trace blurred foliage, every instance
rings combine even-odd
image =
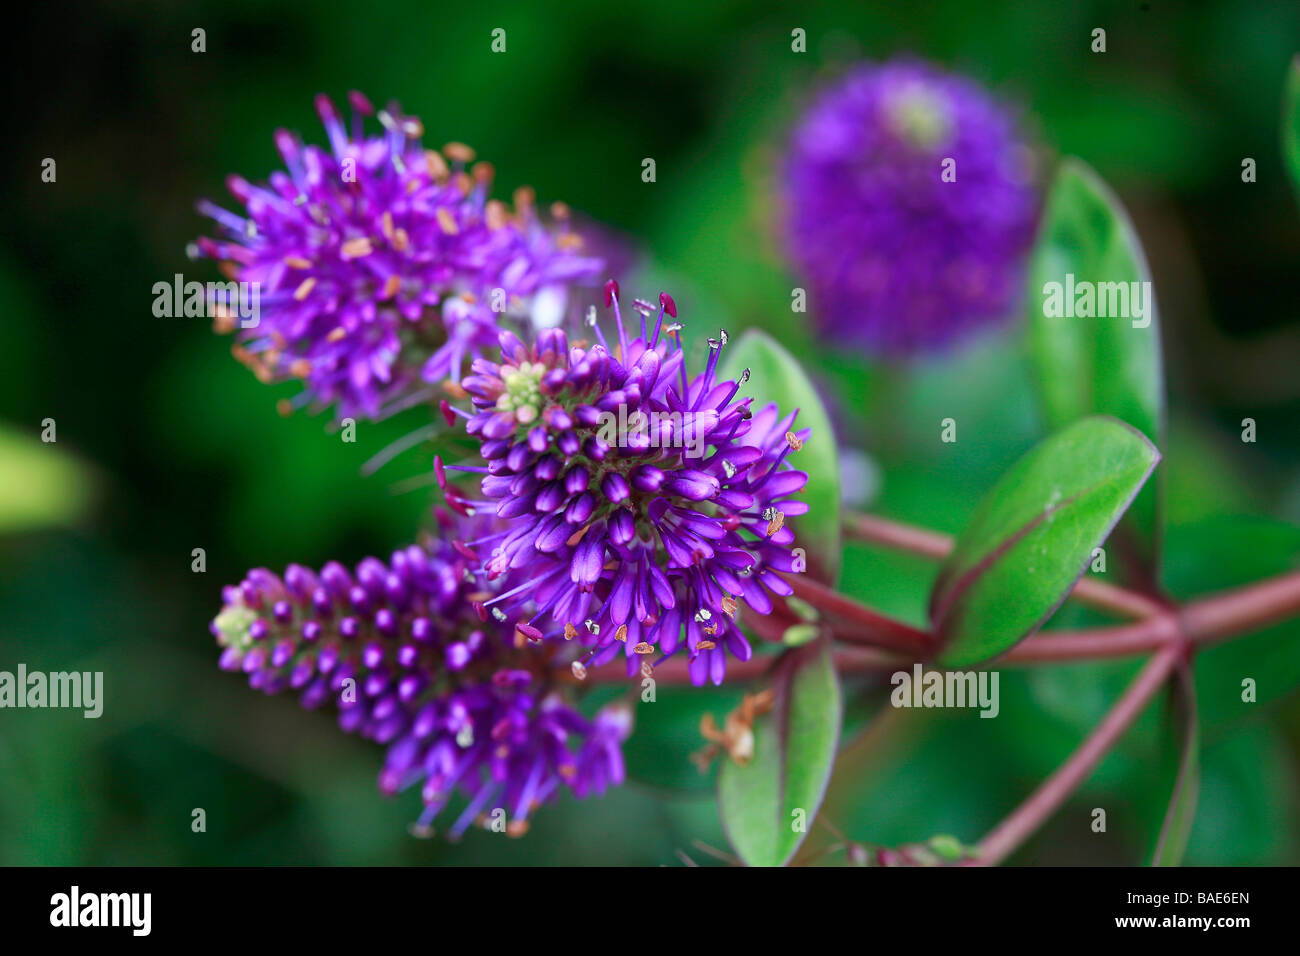
[[[0,540],[0,667],[103,669],[107,704],[99,721],[66,711],[0,711],[0,863],[671,864],[725,845],[711,791],[684,757],[697,748],[700,711],[722,717],[734,700],[683,690],[684,710],[640,708],[668,742],[633,738],[630,784],[599,801],[563,801],[539,815],[523,841],[474,832],[455,845],[408,836],[419,798],[378,796],[379,751],[284,699],[264,699],[217,669],[207,625],[221,588],[249,567],[383,554],[412,537],[431,500],[427,487],[393,492],[428,473],[427,448],[362,477],[361,462],[420,423],[418,414],[361,429],[347,445],[319,419],[274,414],[279,391],[257,384],[201,322],[151,317],[151,284],[194,267],[182,251],[207,225],[192,211],[195,197],[223,198],[227,172],[261,178],[279,164],[270,136],[281,125],[321,139],[311,96],[360,88],[380,102],[393,96],[424,120],[431,141],[465,140],[498,167],[500,195],[524,183],[636,238],[649,264],[624,290],[651,296],[668,281],[688,329],[763,327],[821,378],[844,445],[867,451],[881,476],[873,509],[955,532],[1000,473],[1042,436],[1019,327],[993,333],[957,353],[889,369],[825,341],[789,305],[794,280],[775,258],[771,224],[781,135],[812,88],[855,58],[915,53],[968,73],[1017,103],[1039,143],[1044,180],[1059,154],[1081,156],[1120,194],[1145,245],[1160,302],[1172,414],[1165,460],[1169,521],[1166,575],[1176,594],[1195,594],[1295,564],[1300,498],[1300,329],[1292,296],[1300,223],[1284,168],[1279,127],[1283,82],[1300,33],[1296,4],[969,2],[780,4],[717,0],[672,6],[576,0],[436,6],[406,0],[363,7],[341,2],[82,3],[31,6],[14,28],[11,79],[24,116],[10,127],[0,271],[0,421],[7,423],[0,463],[6,519]],[[1134,661],[1003,673],[1001,716],[879,709],[879,687],[845,681],[850,725],[825,817],[856,839],[902,843],[945,831],[973,841],[1063,759],[1133,674]],[[1297,708],[1270,694],[1251,708],[1227,697],[1242,667],[1295,681],[1280,632],[1207,653],[1197,677],[1203,716],[1202,793],[1186,859],[1193,864],[1300,862]],[[1153,755],[1167,744],[1162,711],[1153,707],[1052,823],[1014,859],[1021,862],[1132,863],[1146,858],[1170,785]],[[850,545],[843,587],[920,622],[933,564]],[[939,421],[960,408],[959,442],[939,443]],[[58,446],[32,446],[44,417],[58,421]],[[1088,809],[1110,807],[1109,835],[1088,832]],[[1090,29],[1107,28],[1108,53],[1088,52]],[[508,29],[508,53],[489,53],[490,30]],[[1244,416],[1258,420],[1258,444],[1238,440]],[[1258,160],[1258,183],[1240,182],[1242,156]],[[791,53],[790,29],[807,30],[808,54]],[[58,159],[57,184],[40,182],[42,158]],[[207,53],[190,53],[190,30],[207,30]],[[207,833],[190,832],[192,808],[207,809]],[[640,182],[644,156],[657,159],[658,182]],[[207,573],[191,572],[193,548],[206,549]],[[93,486],[99,503],[87,517],[78,504]]]
[[[57,429],[48,432],[51,443],[20,434],[0,423],[0,534],[11,534],[46,527],[74,523],[84,515],[91,496],[91,479],[84,466],[52,445],[57,442]]]

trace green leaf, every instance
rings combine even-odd
[[[1175,724],[1183,737],[1171,797],[1151,861],[1152,866],[1179,866],[1185,854],[1195,816],[1200,784],[1200,735],[1196,699],[1195,685],[1190,668],[1184,663],[1175,674],[1171,684]]]
[[[1048,196],[1038,236],[1031,257],[1028,297],[1030,348],[1041,401],[1049,429],[1058,429],[1086,415],[1108,414],[1137,428],[1158,447],[1163,446],[1164,396],[1159,324],[1154,296],[1143,290],[1140,301],[1147,307],[1145,319],[1136,319],[1133,299],[1128,300],[1128,317],[1047,316],[1049,283],[1060,285],[1063,307],[1069,275],[1076,290],[1086,281],[1100,292],[1102,283],[1120,283],[1131,292],[1131,283],[1150,283],[1150,275],[1139,239],[1118,198],[1091,168],[1075,157],[1063,161]],[[1142,491],[1117,533],[1115,563],[1130,581],[1150,578],[1157,568],[1163,504],[1158,480]],[[1124,302],[1099,295],[1095,297],[1094,316],[1105,298],[1108,313]],[[1135,327],[1133,322],[1149,320],[1149,325]]]
[[[967,666],[1002,653],[1040,626],[1060,604],[1088,565],[1094,548],[1102,544],[1161,458],[1153,445],[1138,431],[1111,418],[1091,417],[1078,421],[1042,442],[1012,466],[982,502],[941,569],[930,598],[930,621],[943,649],[937,659],[945,667]]]
[[[754,749],[752,760],[741,766],[725,756],[718,778],[718,800],[723,826],[734,849],[744,862],[753,866],[781,866],[789,861],[802,843],[824,797],[837,750],[842,711],[840,686],[827,642],[822,641],[791,652],[779,669],[772,685],[776,696],[771,710],[753,723]]]
[[[1286,164],[1298,197],[1300,197],[1300,54],[1297,54],[1290,63],[1284,91],[1282,123],[1282,134],[1283,150]]]
[[[791,521],[800,546],[808,551],[810,570],[827,583],[834,584],[838,578],[841,560],[841,503],[839,454],[830,419],[811,381],[793,356],[767,334],[757,330],[749,330],[726,349],[720,369],[720,377],[738,379],[746,368],[750,373],[749,380],[740,388],[740,395],[753,397],[755,411],[774,401],[783,416],[798,409],[794,430],[811,429],[811,434],[800,451],[791,451],[786,460],[809,476],[807,485],[797,497],[809,505],[808,514]]]

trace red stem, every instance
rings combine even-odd
[[[1049,631],[1030,636],[999,658],[996,663],[1014,664],[1113,658],[1133,655],[1159,649],[1181,631],[1193,645],[1209,644],[1244,634],[1300,613],[1300,569],[1238,589],[1222,592],[1132,623],[1087,629]],[[867,646],[882,646],[875,633],[834,628],[835,638],[845,643]]]
[[[1300,569],[1190,603],[1181,610],[1182,625],[1192,641],[1199,644],[1214,643],[1245,631],[1250,631],[1300,613]]]
[[[912,526],[880,517],[847,511],[844,516],[844,529],[852,538],[936,559],[943,559],[952,549],[955,540],[948,535]],[[1165,610],[1164,606],[1150,597],[1085,576],[1078,581],[1072,593],[1080,601],[1096,608],[1126,616],[1140,618],[1158,614]]]
[[[1166,607],[1142,595],[1083,578],[1074,589],[1074,596],[1095,606],[1140,618],[1127,625],[1032,635],[999,659],[1003,663],[1027,663],[1112,657],[1155,651],[1124,694],[1073,754],[1018,807],[985,837],[979,846],[976,865],[994,865],[1005,859],[1046,821],[1083,782],[1163,686],[1180,661],[1197,644],[1208,644],[1251,631],[1300,613],[1300,570],[1197,600],[1182,607]],[[946,536],[869,516],[848,514],[845,529],[864,540],[937,558],[946,555],[953,545]],[[872,641],[872,635],[840,635],[841,639]]]
[[[1073,597],[1099,608],[1138,619],[1132,623],[1107,627],[1049,632],[1030,636],[997,660],[999,665],[1110,658],[1155,651],[1130,686],[1078,749],[979,844],[976,865],[997,865],[1043,824],[1085,779],[1159,691],[1184,654],[1197,644],[1208,644],[1247,632],[1300,613],[1300,574],[1299,570],[1198,600],[1179,608],[1166,606],[1146,596],[1084,577],[1074,586]],[[932,634],[881,613],[804,575],[786,576],[795,594],[831,619],[828,627],[837,640],[861,646],[835,652],[835,662],[841,672],[894,668],[929,656],[935,648]],[[852,537],[934,558],[946,557],[953,545],[951,537],[872,516],[848,513],[844,525]],[[727,676],[738,681],[762,677],[777,659],[775,655],[757,655],[747,662],[730,661]],[[746,623],[763,640],[778,641],[794,620],[778,611],[769,618],[757,617]],[[689,682],[689,660],[675,656],[654,667],[654,679],[670,683]],[[596,684],[627,679],[604,668],[587,678]]]
[[[934,641],[929,633],[876,611],[806,576],[795,574],[784,577],[792,587],[795,596],[810,603],[823,613],[854,623],[859,629],[857,642],[868,646],[898,651],[918,657],[926,657],[933,649]]]
[[[1181,632],[1192,645],[1210,644],[1266,626],[1300,612],[1300,570],[1194,601],[1177,610],[1167,610],[1144,620],[1116,626],[1045,632],[1030,636],[995,661],[998,666],[1109,659],[1145,653],[1163,648]],[[908,666],[912,661],[926,657],[931,649],[928,634],[888,617],[810,580],[792,580],[797,594],[827,612],[854,619],[852,628],[832,623],[831,632],[838,641],[855,646],[836,655],[837,666],[846,673]],[[769,663],[761,654],[748,662],[731,661],[728,666],[728,678],[743,680],[761,677]],[[755,616],[745,622],[762,638],[776,643],[790,622]],[[655,668],[656,680],[688,682],[688,662],[675,656]],[[588,679],[596,682],[619,681],[624,677],[605,668],[593,672]]]
[[[1097,764],[1139,715],[1176,667],[1183,649],[1177,641],[1164,647],[1150,659],[1113,707],[1074,753],[1015,810],[991,831],[977,847],[977,865],[997,865],[1040,827],[1089,775]]]

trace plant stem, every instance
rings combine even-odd
[[[1049,631],[1030,636],[996,660],[1000,663],[1011,664],[1116,658],[1157,650],[1182,632],[1193,645],[1209,644],[1244,634],[1300,613],[1300,569],[1246,586],[1193,601],[1179,608],[1165,609],[1153,616],[1127,624],[1085,629]],[[878,641],[876,629],[862,631],[835,626],[832,631],[837,640],[848,644],[903,650],[899,646]],[[833,610],[848,618],[845,605],[858,603],[841,595]],[[859,609],[880,617],[859,604]]]
[[[1026,639],[998,659],[998,663],[1045,663],[1075,660],[1110,659],[1144,653],[1158,649],[1178,634],[1178,618],[1172,614],[1163,614],[1136,623],[1102,628],[1044,632]]]
[[[877,516],[847,511],[844,515],[844,529],[851,538],[935,559],[945,558],[954,546],[954,539],[948,535],[894,521]],[[1145,595],[1083,576],[1077,583],[1072,593],[1081,602],[1098,609],[1134,618],[1149,617],[1167,609],[1159,602]]]
[[[1300,570],[1190,603],[1178,611],[1122,628],[1105,628],[1037,640],[1044,647],[1062,640],[1071,641],[1080,649],[1089,644],[1118,648],[1121,643],[1127,652],[1148,645],[1159,648],[1117,703],[1074,754],[980,844],[978,864],[993,865],[1005,858],[1043,823],[1084,779],[1163,685],[1184,654],[1197,644],[1208,644],[1276,622],[1300,611]]]
[[[1300,613],[1300,569],[1238,589],[1222,592],[1140,621],[1108,627],[1044,632],[1028,637],[992,663],[998,666],[1112,659],[1160,650],[1182,634],[1191,645],[1205,645],[1242,635]],[[800,595],[828,613],[852,618],[851,626],[832,624],[831,633],[838,642],[854,646],[836,651],[835,663],[842,674],[895,669],[926,657],[932,648],[926,633],[888,617],[809,580],[792,582]],[[729,661],[728,679],[747,680],[762,677],[774,659],[771,655],[757,655],[749,661]],[[689,660],[675,656],[655,666],[654,679],[672,684],[689,682]],[[776,643],[788,623],[755,617],[747,623],[763,638]],[[601,668],[590,673],[586,681],[594,683],[629,681],[618,668]]]
[[[1176,667],[1196,646],[1224,640],[1300,614],[1300,574],[1298,570],[1174,607],[1147,596],[1085,577],[1076,583],[1072,596],[1094,607],[1137,619],[1123,625],[1042,633],[1030,636],[996,660],[996,665],[1113,658],[1155,651],[1128,688],[1075,752],[979,844],[974,865],[997,865],[1034,833],[1088,776],[1160,690]],[[802,574],[785,575],[795,594],[826,615],[831,636],[856,648],[835,651],[836,668],[842,673],[895,668],[929,657],[935,649],[933,634],[875,610]],[[850,537],[928,557],[944,558],[954,546],[949,536],[877,517],[849,512],[844,525]],[[770,654],[728,663],[728,678],[742,681],[766,676],[779,655]],[[675,656],[654,666],[654,680],[675,685],[690,682],[689,659]],[[776,643],[795,620],[779,611],[770,618],[751,619],[749,626],[762,639]],[[588,683],[633,682],[610,667],[589,674]]]
[[[860,629],[860,643],[874,647],[903,652],[918,657],[928,656],[935,646],[930,633],[883,614],[804,575],[792,574],[785,576],[785,580],[792,586],[795,596],[807,601],[823,613],[851,622]]]
[[[1300,569],[1190,603],[1181,610],[1182,625],[1193,643],[1208,644],[1300,614]]]
[[[1040,827],[1088,776],[1100,760],[1140,714],[1150,700],[1161,688],[1176,666],[1184,649],[1176,640],[1162,648],[1150,659],[1109,712],[1073,754],[1018,807],[989,833],[978,846],[976,865],[997,865]]]

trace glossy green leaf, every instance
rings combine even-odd
[[[786,460],[809,476],[807,485],[797,498],[810,506],[807,515],[791,520],[798,546],[805,548],[809,556],[809,570],[830,584],[837,581],[841,562],[841,500],[839,452],[829,417],[811,381],[795,358],[766,333],[752,329],[726,348],[720,370],[720,376],[739,379],[746,368],[750,374],[748,381],[741,386],[739,395],[753,397],[755,412],[770,403],[776,403],[783,415],[798,409],[794,430],[812,429],[801,450],[791,452]]]
[[[1300,196],[1300,54],[1297,54],[1290,63],[1285,84],[1282,121],[1282,133],[1283,151],[1288,171],[1298,196]]]
[[[1151,866],[1179,866],[1185,854],[1195,816],[1200,784],[1200,735],[1195,686],[1190,667],[1184,664],[1175,674],[1171,682],[1175,729],[1181,737],[1177,767],[1170,799],[1151,860]]]
[[[1028,297],[1030,350],[1047,426],[1055,430],[1089,414],[1108,414],[1137,428],[1159,447],[1163,447],[1164,395],[1158,314],[1144,254],[1136,232],[1117,197],[1091,168],[1076,158],[1063,161],[1050,191],[1031,258]],[[1117,553],[1112,561],[1129,580],[1149,579],[1158,563],[1162,510],[1159,482],[1153,482],[1138,497],[1116,536]],[[1092,291],[1091,317],[1080,317],[1088,290]],[[1059,307],[1049,308],[1049,302],[1059,290]]]
[[[1161,458],[1153,445],[1138,431],[1112,418],[1091,417],[1080,420],[1045,440],[1014,464],[983,500],[940,571],[930,598],[930,621],[943,647],[937,660],[946,667],[968,666],[998,655],[1039,627],[1064,599],[1086,567],[1094,549],[1103,543]]]
[[[754,745],[753,757],[743,766],[725,757],[718,778],[718,797],[722,824],[735,851],[745,863],[755,866],[781,866],[789,861],[802,843],[823,800],[836,755],[842,716],[840,685],[826,641],[792,651],[773,678],[774,702],[771,710],[753,723]]]

